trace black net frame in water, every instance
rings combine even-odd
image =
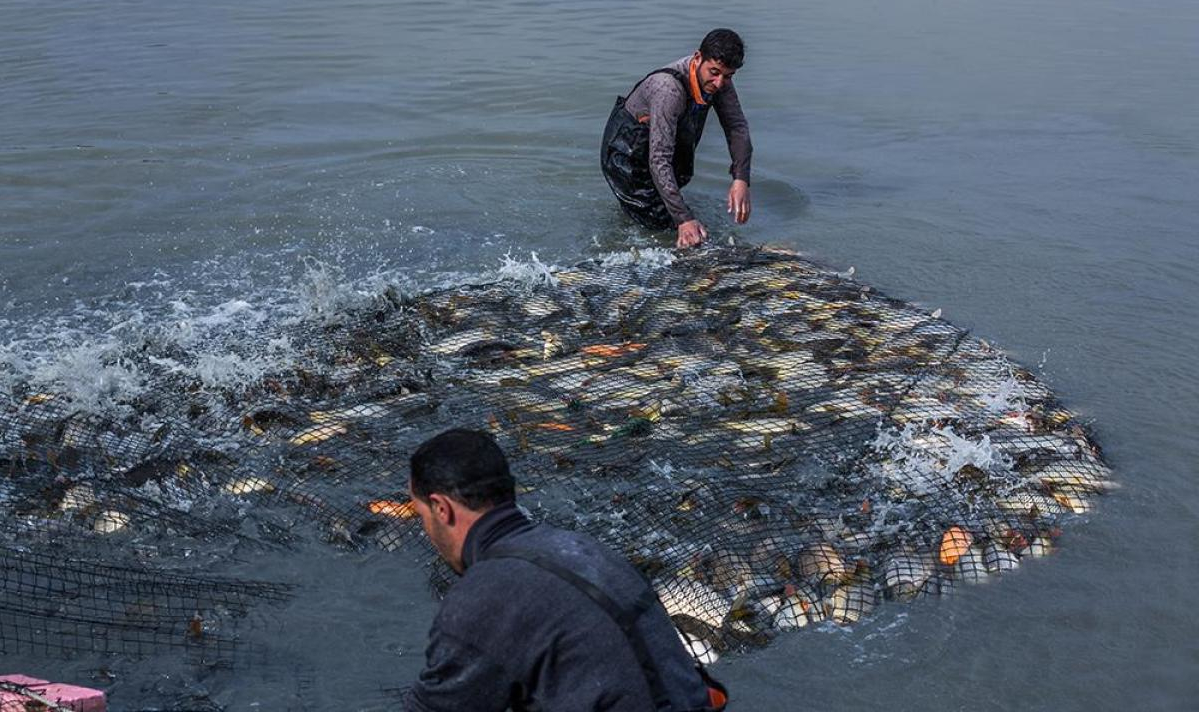
[[[1091,510],[1097,497],[1117,486],[1085,426],[1029,371],[954,325],[781,248],[729,247],[679,253],[656,249],[615,254],[556,271],[529,264],[522,277],[403,296],[388,288],[367,307],[334,322],[300,323],[282,332],[297,353],[293,364],[239,387],[214,387],[174,367],[195,356],[145,344],[124,354],[154,385],[107,413],[88,410],[52,384],[19,383],[0,411],[0,505],[4,521],[0,554],[0,649],[144,655],[176,649],[212,664],[250,664],[239,652],[239,627],[292,594],[290,586],[208,575],[182,551],[186,541],[259,539],[286,552],[288,532],[241,527],[246,508],[304,507],[331,543],[415,552],[429,562],[433,587],[443,592],[454,578],[427,546],[407,493],[407,456],[423,439],[452,426],[489,431],[509,456],[519,485],[518,503],[535,519],[589,532],[626,556],[651,580],[693,656],[709,662],[725,651],[764,644],[780,633],[814,624],[847,625],[861,620],[885,599],[905,601],[947,593],[1051,552],[1063,521]]]

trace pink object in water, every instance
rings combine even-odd
[[[68,684],[54,683],[20,674],[0,675],[0,682],[23,687],[40,697],[75,712],[106,712],[106,704],[105,695],[102,691]],[[36,702],[34,707],[29,707],[27,703],[35,702],[34,698],[17,692],[0,689],[0,712],[24,712],[28,709],[36,709]]]

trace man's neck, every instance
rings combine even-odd
[[[468,532],[463,543],[462,554],[462,563],[465,570],[478,560],[491,545],[512,533],[532,526],[532,524],[516,506],[515,503],[504,503],[484,512],[475,522]]]

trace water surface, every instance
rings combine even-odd
[[[1181,709],[1199,692],[1197,448],[1188,416],[1199,408],[1193,353],[1199,350],[1199,206],[1199,6],[1183,0],[1014,2],[942,1],[809,3],[607,2],[202,2],[0,2],[0,362],[18,374],[104,358],[104,344],[146,329],[239,327],[251,336],[305,310],[334,310],[384,281],[420,286],[488,274],[506,253],[565,265],[598,251],[668,243],[629,224],[616,208],[597,169],[599,135],[613,98],[646,72],[691,50],[708,28],[731,24],[748,42],[747,64],[736,76],[755,144],[752,221],[735,228],[723,213],[728,158],[714,123],[686,197],[717,238],[786,244],[896,296],[928,306],[1031,365],[1092,426],[1125,487],[1068,532],[1059,554],[944,600],[886,606],[859,627],[802,632],[716,666],[740,709]],[[308,657],[305,675],[169,670],[171,683],[127,662],[110,690],[116,708],[136,708],[188,687],[234,709],[302,707],[325,709],[347,691],[395,686],[415,676],[434,604],[425,594],[422,569],[404,557],[312,546],[283,561],[264,556],[238,572],[301,583],[303,593],[279,618],[273,643]],[[96,665],[6,658],[6,668],[84,675]]]

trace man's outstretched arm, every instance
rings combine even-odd
[[[734,86],[730,83],[714,100],[714,107],[724,131],[731,159],[730,173],[734,179],[728,194],[728,211],[737,223],[743,223],[748,220],[751,209],[749,185],[752,154],[752,143],[750,137],[748,123],[744,115]]]

